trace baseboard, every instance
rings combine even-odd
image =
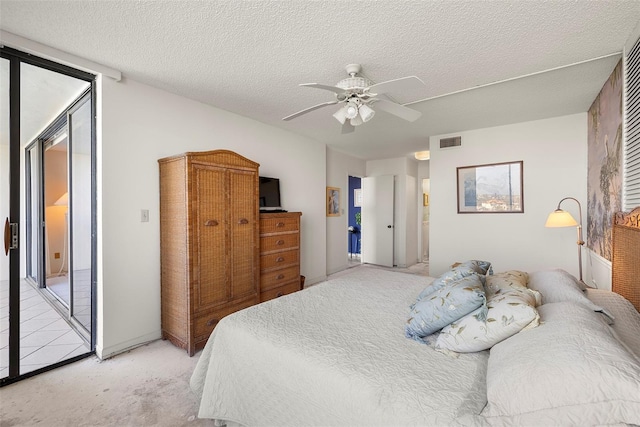
[[[610,261],[602,257],[588,248],[586,251],[587,259],[587,270],[586,281],[587,285],[596,287],[600,289],[611,290],[612,265]]]
[[[318,276],[320,277],[310,278],[312,279],[306,278],[305,281],[305,287],[313,285],[327,280],[327,276]]]
[[[130,350],[161,338],[162,334],[160,330],[149,334],[148,334],[108,347],[96,346],[96,355],[102,360],[110,358]]]

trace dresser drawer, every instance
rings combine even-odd
[[[300,290],[299,281],[297,282],[293,282],[276,288],[261,292],[261,302],[280,297],[281,296],[295,292]]]
[[[285,234],[269,236],[262,236],[260,239],[260,252],[263,254],[268,252],[291,249],[299,246],[299,233],[291,233],[289,234]]]
[[[261,215],[260,220],[260,234],[274,233],[295,231],[299,231],[299,216],[291,217],[275,217],[269,218],[269,215]]]
[[[299,266],[295,266],[283,269],[264,273],[261,274],[261,290],[265,290],[274,288],[285,284],[294,281],[299,285],[300,281]]]
[[[210,335],[217,324],[222,318],[232,313],[251,306],[259,302],[254,299],[251,299],[240,304],[232,305],[205,312],[195,314],[195,324],[194,337],[197,338],[207,337]]]
[[[260,269],[261,271],[288,266],[295,265],[299,265],[299,251],[295,250],[288,250],[290,251],[278,252],[266,255],[262,255],[260,258]]]

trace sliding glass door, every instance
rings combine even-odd
[[[5,47],[0,47],[0,195],[0,213],[5,230],[3,252],[0,256],[0,386],[90,355],[95,346],[95,228],[95,76]]]
[[[69,144],[69,222],[70,262],[69,266],[70,276],[70,315],[87,333],[91,333],[92,311],[91,297],[92,235],[92,168],[92,104],[89,92],[70,109],[68,116]]]

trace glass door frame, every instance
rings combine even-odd
[[[17,225],[19,245],[8,250],[9,262],[9,375],[0,379],[0,386],[4,386],[40,373],[84,358],[87,354],[74,357],[25,374],[20,375],[20,289],[21,245],[28,246],[27,233],[21,236],[30,220],[25,215],[25,225],[21,220],[21,146],[20,136],[21,124],[21,64],[27,64],[70,76],[88,82],[91,99],[91,195],[91,313],[90,354],[95,352],[97,309],[96,297],[97,281],[97,196],[96,109],[97,90],[96,75],[5,46],[0,46],[0,57],[9,61],[9,175],[10,179],[9,194],[9,213],[8,222]],[[38,265],[40,281],[45,267]],[[38,242],[43,243],[43,235]],[[42,244],[39,249],[44,250]]]

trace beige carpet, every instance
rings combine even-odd
[[[0,388],[0,427],[29,426],[213,426],[213,420],[202,420],[197,418],[198,401],[195,395],[191,393],[188,382],[200,353],[190,358],[186,352],[175,347],[166,341],[158,340],[101,362],[97,357],[92,357],[40,375]]]

